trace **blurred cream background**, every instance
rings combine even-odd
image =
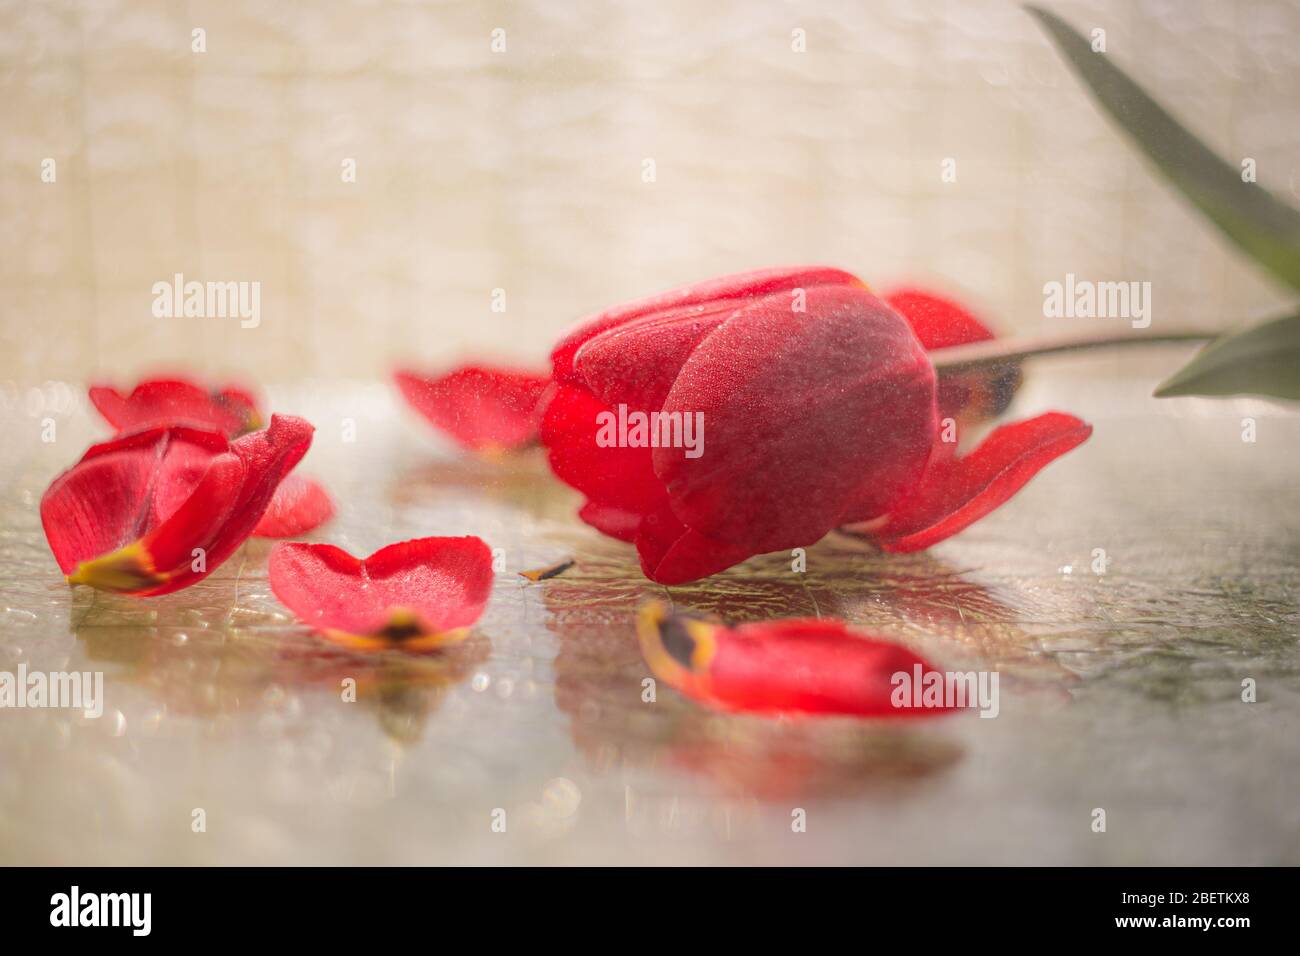
[[[0,378],[21,384],[104,376],[124,383],[141,370],[181,366],[275,382],[334,377],[381,379],[395,362],[440,366],[467,356],[540,363],[552,338],[585,313],[668,285],[771,263],[825,262],[857,271],[878,287],[910,279],[958,294],[1006,328],[1042,330],[1042,284],[1065,277],[1152,281],[1156,327],[1197,323],[1215,327],[1259,317],[1284,299],[1157,179],[1099,113],[1032,19],[1005,0],[817,2],[349,2],[290,3],[249,0],[5,0],[0,6]],[[1228,158],[1255,158],[1261,183],[1296,201],[1300,183],[1300,4],[1278,0],[1049,3],[1080,29],[1106,28],[1108,53]],[[243,330],[236,319],[154,318],[151,286],[180,272],[189,280],[261,282],[261,326]],[[41,161],[57,161],[57,183],[41,182]],[[957,182],[940,181],[944,158],[957,160]],[[206,30],[206,53],[191,52],[192,29]],[[506,290],[506,313],[490,310],[495,288]],[[805,30],[807,53],[791,51],[793,30]],[[342,182],[342,163],[355,158],[357,182]],[[506,52],[490,50],[495,28],[505,29]],[[643,182],[644,160],[655,161],[656,182]]]

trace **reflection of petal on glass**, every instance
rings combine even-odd
[[[397,653],[357,655],[336,652],[313,645],[287,650],[278,657],[284,682],[342,696],[345,680],[354,681],[355,703],[374,713],[383,732],[397,743],[412,743],[419,739],[428,719],[438,708],[451,688],[465,681],[490,654],[490,640],[476,632],[463,643],[449,647],[437,654],[414,657]]]
[[[356,655],[335,651],[279,614],[260,615],[233,607],[230,590],[214,582],[204,582],[168,599],[167,625],[154,625],[159,613],[128,597],[74,591],[71,612],[74,632],[92,662],[122,665],[120,670],[106,670],[106,683],[122,681],[145,689],[159,701],[162,714],[210,718],[233,714],[298,713],[303,693],[323,693],[341,697],[344,678],[355,680],[355,702],[374,715],[388,737],[405,744],[416,740],[450,688],[466,680],[490,653],[490,641],[477,632],[463,643],[439,654],[416,658],[398,654]],[[229,630],[211,627],[209,622],[225,620],[232,625]]]

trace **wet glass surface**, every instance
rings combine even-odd
[[[266,581],[267,542],[253,541],[202,584],[168,597],[138,601],[64,585],[42,537],[36,508],[44,485],[102,431],[83,404],[57,415],[57,441],[39,442],[41,418],[13,408],[5,420],[0,525],[0,669],[104,671],[106,711],[97,721],[66,710],[0,710],[0,863],[1028,863],[1272,863],[1300,861],[1300,657],[1297,653],[1300,419],[1264,402],[1148,399],[1152,374],[1096,380],[1037,374],[1018,399],[1019,413],[1066,407],[1097,425],[1092,441],[1043,472],[1010,504],[953,540],[922,555],[891,558],[840,535],[809,549],[806,574],[793,573],[788,555],[770,555],[698,584],[662,589],[641,577],[631,548],[590,532],[573,517],[578,498],[549,476],[539,453],[495,463],[456,456],[380,386],[273,390],[270,406],[314,420],[318,439],[300,470],[325,481],[341,513],[311,537],[363,554],[409,536],[476,533],[505,554],[491,603],[469,642],[440,657],[350,656],[314,638],[275,601]],[[906,721],[776,720],[711,714],[661,684],[649,704],[631,617],[642,599],[662,596],[739,622],[786,615],[835,616],[906,643],[947,670],[995,669],[1001,673],[1001,714]],[[532,584],[515,573],[573,556],[578,564],[560,577]],[[1256,419],[1257,442],[1242,442],[1242,418]],[[1107,832],[1092,832],[1093,808],[1106,809]],[[1242,702],[1244,679],[1257,682],[1258,703]],[[794,809],[806,810],[807,832],[791,832]],[[357,680],[358,701],[343,701],[343,679]],[[344,418],[356,419],[356,442],[343,442]],[[206,812],[206,833],[190,826],[197,808]],[[495,810],[505,810],[506,832],[493,832]]]

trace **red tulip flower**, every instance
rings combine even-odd
[[[204,578],[229,558],[260,522],[279,483],[309,448],[313,429],[305,420],[288,416],[273,416],[269,428],[230,441],[221,432],[182,425],[162,425],[124,434],[90,448],[80,462],[54,480],[41,499],[41,518],[50,548],[68,581],[140,596],[160,595],[184,588]]]
[[[330,640],[357,650],[429,650],[462,640],[481,615],[489,597],[493,576],[491,551],[479,537],[433,537],[392,544],[361,560],[332,545],[278,544],[269,558],[269,584],[279,600],[304,622]]]
[[[409,371],[397,371],[394,376],[403,396],[415,410],[465,448],[482,453],[491,453],[518,448],[535,440],[540,419],[539,403],[550,382],[549,375],[521,370],[471,365],[460,367],[440,376],[432,377]]]
[[[663,584],[681,583],[708,576],[754,555],[812,545],[832,529],[849,524],[870,531],[887,551],[918,550],[956,533],[1009,498],[1047,463],[1085,440],[1091,428],[1069,414],[1051,413],[996,429],[973,453],[958,459],[942,439],[939,388],[924,345],[906,319],[849,273],[827,268],[787,268],[726,276],[600,313],[562,340],[552,354],[555,389],[545,409],[541,435],[555,474],[588,497],[580,517],[606,534],[635,543],[646,576]]]
[[[664,605],[651,601],[638,614],[638,633],[643,655],[656,676],[686,696],[720,710],[766,714],[854,715],[867,717],[936,715],[953,709],[943,703],[924,708],[896,707],[896,675],[903,674],[909,679],[939,672],[929,663],[903,646],[852,632],[841,620],[787,619],[745,624],[733,630],[701,616],[669,613]]]
[[[263,419],[255,400],[247,391],[233,387],[208,390],[192,382],[179,379],[154,379],[138,383],[127,396],[108,385],[91,386],[88,396],[102,416],[118,433],[161,425],[182,424],[217,430],[231,438],[259,428]]]

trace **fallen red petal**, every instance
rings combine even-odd
[[[192,382],[180,379],[153,379],[139,382],[128,395],[123,395],[113,387],[106,385],[92,386],[89,390],[90,400],[106,421],[119,432],[173,424],[182,424],[218,430],[230,438],[261,426],[261,415],[252,396],[244,390],[232,387],[216,390],[208,390]]]
[[[885,551],[902,552],[919,551],[959,532],[1009,499],[1048,463],[1084,442],[1091,435],[1092,427],[1074,416],[1052,411],[1028,420],[1003,425],[993,431],[973,452],[959,459],[939,459],[928,471],[913,494],[892,510],[885,524],[874,531]]]
[[[732,629],[696,615],[670,613],[663,605],[652,601],[638,615],[638,633],[644,657],[656,676],[691,698],[721,710],[767,714],[848,715],[864,717],[899,717],[936,715],[953,709],[943,704],[921,708],[896,706],[896,690],[905,674],[908,681],[938,672],[931,664],[903,646],[851,631],[842,621],[791,619],[748,624]]]
[[[92,447],[77,465],[55,479],[41,500],[42,524],[55,559],[69,581],[142,596],[170,593],[204,578],[229,558],[261,519],[279,482],[300,459],[311,442],[312,426],[299,418],[274,415],[267,431],[248,434],[232,443],[219,433],[178,425],[143,429]]]
[[[480,618],[489,597],[493,576],[491,551],[480,538],[469,536],[424,538],[390,545],[361,560],[332,545],[295,543],[277,545],[271,553],[268,570],[271,587],[278,599],[306,624],[329,639],[359,650],[428,650],[463,638],[467,628]]]
[[[77,566],[131,544],[167,519],[192,492],[213,458],[228,449],[226,438],[217,432],[178,426],[145,430],[93,445],[77,464],[54,479],[41,501],[41,516],[47,539],[62,572],[70,575]]]
[[[281,538],[293,537],[308,533],[331,519],[335,513],[334,503],[322,485],[315,480],[290,473],[278,486],[266,511],[254,530],[253,535],[258,537]]]
[[[438,428],[464,447],[476,451],[508,450],[528,444],[536,437],[540,416],[539,404],[550,382],[549,375],[528,371],[472,365],[461,367],[441,376],[431,377],[408,371],[397,371],[394,376],[402,394],[411,406]]]

